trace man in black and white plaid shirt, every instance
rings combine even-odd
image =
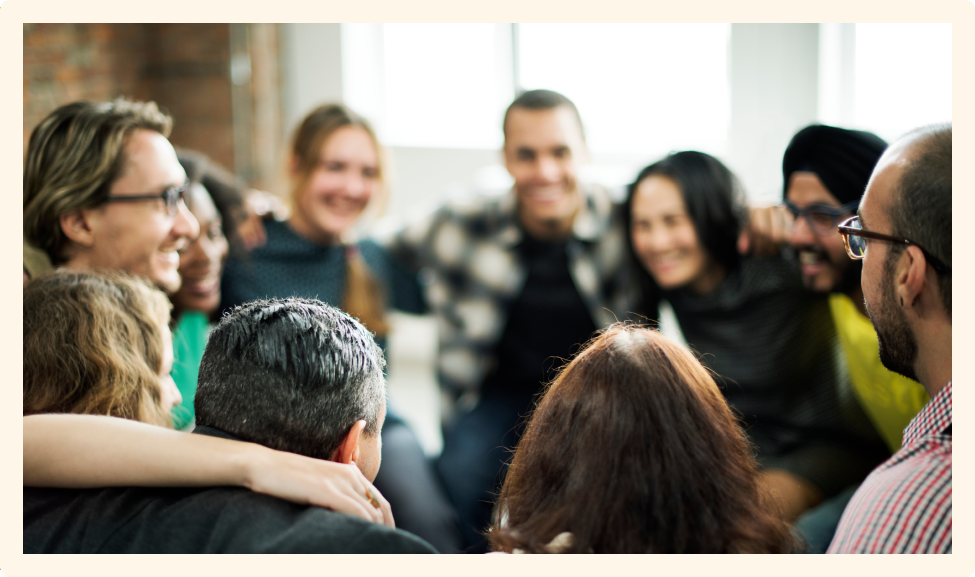
[[[621,209],[602,188],[578,183],[577,171],[588,156],[579,112],[570,100],[554,91],[536,90],[523,93],[509,107],[503,120],[505,165],[514,180],[513,190],[502,195],[479,194],[454,199],[399,231],[388,243],[389,250],[422,274],[427,301],[439,324],[438,378],[452,417],[445,425],[443,450],[437,468],[459,515],[466,546],[478,550],[485,546],[481,534],[489,522],[494,494],[502,478],[503,464],[516,444],[535,395],[557,370],[596,331],[632,311],[637,286],[629,280],[625,231]]]

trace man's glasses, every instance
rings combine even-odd
[[[936,257],[915,242],[909,240],[870,231],[863,230],[858,216],[854,216],[838,226],[838,230],[842,237],[848,255],[855,260],[861,260],[866,256],[868,245],[867,239],[882,241],[914,246],[920,249],[928,261],[936,271],[942,274],[951,274],[951,268],[943,263]]]
[[[830,236],[835,234],[837,226],[841,217],[854,211],[859,204],[859,200],[848,203],[838,207],[815,204],[802,208],[786,199],[784,206],[792,215],[795,220],[803,216],[813,232],[820,236]]]
[[[104,203],[119,202],[133,202],[155,200],[163,200],[165,205],[168,216],[175,216],[178,211],[180,201],[184,200],[184,195],[188,187],[188,182],[179,187],[170,187],[166,189],[161,193],[155,194],[129,195],[124,196],[114,195],[110,195],[104,199]]]

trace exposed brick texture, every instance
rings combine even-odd
[[[275,154],[280,140],[280,89],[276,25],[246,25],[258,28],[249,49],[259,74],[252,74],[249,88],[253,98],[249,108],[235,120],[232,96],[230,24],[24,24],[24,149],[32,129],[57,106],[80,99],[110,100],[120,95],[139,100],[154,100],[174,117],[173,144],[204,152],[226,167],[248,175],[263,185],[271,185],[279,158],[266,158]],[[247,124],[249,154],[243,155],[249,165],[235,166],[234,121]]]

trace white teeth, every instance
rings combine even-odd
[[[822,260],[821,256],[819,253],[807,251],[799,251],[799,257],[800,263],[806,265],[814,265],[819,264]]]

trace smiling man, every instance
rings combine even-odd
[[[872,133],[819,125],[805,128],[795,135],[784,155],[783,174],[786,185],[785,203],[794,218],[789,241],[799,258],[805,285],[811,290],[830,294],[830,308],[844,352],[853,388],[861,405],[892,451],[899,449],[904,428],[928,400],[928,396],[919,384],[890,371],[881,365],[877,352],[877,336],[867,318],[861,286],[861,263],[847,256],[837,225],[854,215],[872,171],[888,144]]]
[[[483,194],[453,199],[426,217],[403,228],[387,243],[392,252],[418,271],[423,269],[427,301],[438,320],[439,338],[438,377],[450,415],[444,426],[444,448],[437,467],[460,518],[466,545],[475,551],[487,546],[481,534],[489,522],[494,494],[503,476],[503,466],[520,435],[522,422],[542,384],[552,378],[562,359],[569,358],[595,331],[631,311],[635,286],[622,274],[626,248],[621,210],[602,188],[579,183],[577,170],[588,158],[579,112],[567,97],[547,89],[525,92],[512,102],[503,118],[505,166],[515,182],[511,191],[502,195]]]
[[[53,265],[72,268],[115,269],[146,277],[161,289],[171,294],[180,287],[178,250],[199,233],[199,226],[182,201],[185,174],[167,137],[172,125],[171,118],[159,111],[155,103],[132,102],[120,99],[113,102],[76,102],[59,107],[40,123],[31,134],[24,169],[24,236],[27,241],[45,252]]]
[[[804,284],[809,290],[829,294],[829,307],[842,349],[850,385],[858,402],[892,453],[900,449],[904,429],[928,400],[928,395],[918,383],[884,368],[877,352],[877,335],[866,314],[861,286],[861,263],[848,258],[837,225],[852,217],[862,197],[872,171],[888,144],[872,133],[813,124],[795,135],[786,150],[783,161],[783,174],[785,186],[785,206],[792,216],[788,240],[800,263]],[[812,552],[826,552],[843,510],[857,488],[857,482],[796,520],[796,529],[803,534]]]

